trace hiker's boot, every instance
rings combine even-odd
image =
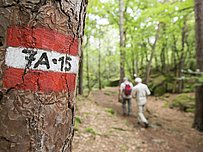
[[[145,122],[144,123],[144,127],[147,128],[149,127],[149,124]]]

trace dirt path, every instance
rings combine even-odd
[[[191,128],[193,118],[193,114],[189,113],[184,113],[174,109],[170,109],[165,106],[165,102],[155,97],[150,97],[147,106],[148,112],[146,115],[152,127],[145,129],[138,125],[136,121],[136,104],[134,99],[132,102],[132,116],[122,116],[121,103],[117,102],[117,88],[108,88],[101,91],[94,91],[89,98],[78,97],[76,115],[81,122],[77,125],[73,145],[73,152],[142,152],[140,151],[147,152],[203,152],[203,134]]]

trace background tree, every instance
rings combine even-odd
[[[78,94],[83,95],[83,57],[84,59],[83,55],[83,51],[81,47],[81,55],[79,64],[79,68],[78,81]]]
[[[157,41],[159,36],[159,32],[161,27],[161,23],[158,23],[157,27],[158,25],[155,37],[154,42],[151,43],[153,43],[151,47],[150,57],[149,58],[146,68],[146,70],[145,83],[148,84],[150,76],[151,67],[152,59],[154,58],[156,46]]]
[[[195,0],[195,12],[196,30],[196,50],[197,68],[201,71],[199,72],[203,72],[203,36],[203,1],[199,0]],[[198,85],[196,88],[196,108],[194,122],[193,127],[200,131],[203,131],[203,93],[202,95],[203,89],[203,84],[198,84]]]
[[[132,79],[135,72],[141,77],[145,79],[147,66],[149,62],[150,60],[150,69],[149,85],[153,92],[159,90],[174,92],[183,92],[195,86],[185,83],[184,76],[181,72],[181,68],[195,70],[194,35],[194,27],[193,0],[189,0],[161,1],[153,0],[149,2],[148,0],[141,0],[135,1],[123,0],[123,18],[125,21],[123,24],[123,43],[124,47],[120,47],[120,2],[113,0],[112,1],[106,0],[94,0],[90,2],[88,9],[88,25],[85,31],[89,36],[89,47],[83,52],[89,51],[89,64],[93,65],[89,70],[89,74],[92,88],[98,88],[99,86],[97,71],[98,59],[98,51],[99,37],[101,45],[100,51],[101,55],[101,69],[102,87],[114,84],[115,85],[120,79],[121,74],[120,70],[121,64],[121,55],[125,56],[123,65],[125,68],[123,73]],[[150,58],[152,43],[148,43],[156,36],[158,22],[162,24],[162,27],[159,32],[159,39],[156,44],[153,57],[151,61]],[[100,27],[103,32],[102,37],[99,33]],[[113,64],[109,64],[106,69],[105,67],[107,63],[115,63]],[[165,88],[158,89],[161,85]],[[123,49],[123,55],[119,50]],[[159,70],[161,66],[164,70]],[[105,79],[107,75],[109,79]],[[157,77],[160,81],[156,81]],[[86,87],[86,79],[84,82]],[[180,58],[183,61],[179,62]],[[97,26],[104,24],[104,26]]]
[[[122,82],[125,75],[125,54],[124,50],[125,44],[124,36],[125,38],[124,33],[124,0],[119,0],[119,25],[120,41],[120,83]]]

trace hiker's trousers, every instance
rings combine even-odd
[[[137,119],[138,117],[138,122],[143,123],[147,123],[148,125],[148,122],[144,115],[144,105],[138,105],[138,114]]]
[[[126,115],[126,114],[130,115],[131,111],[131,98],[123,98],[122,104],[123,114]],[[126,103],[128,107],[128,111],[126,113]]]

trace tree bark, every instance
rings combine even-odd
[[[79,95],[83,95],[83,50],[81,47],[81,56],[79,66],[78,82],[79,83],[78,86],[78,93]]]
[[[1,79],[0,83],[2,87],[1,91],[0,110],[0,151],[8,152],[12,151],[19,152],[44,152],[48,151],[63,152],[67,152],[71,151],[72,143],[74,132],[74,123],[75,103],[74,99],[76,86],[77,70],[74,74],[66,72],[76,65],[69,62],[74,59],[69,56],[70,50],[76,51],[75,55],[77,59],[80,55],[82,39],[84,29],[87,0],[73,0],[67,1],[63,0],[59,1],[49,0],[24,0],[20,1],[12,0],[5,0],[0,2],[0,14],[1,18],[0,25],[0,31],[1,43],[0,49]],[[25,56],[22,61],[28,62],[22,69],[14,67],[17,65],[8,66],[11,58],[15,59],[11,63],[11,64],[19,58],[22,54]],[[52,64],[56,66],[61,65],[60,72],[50,71]],[[40,51],[43,52],[40,58],[33,66],[33,62],[37,61],[37,56]],[[47,77],[51,74],[54,75],[61,75],[61,77]],[[62,53],[56,53],[54,48],[59,49]],[[63,57],[57,58],[56,54],[63,54]],[[14,56],[8,54],[13,51],[14,54],[19,54]],[[13,71],[17,71],[19,75],[11,72],[11,67]],[[12,79],[14,83],[12,84],[7,80]],[[16,52],[24,47],[21,53]],[[20,47],[17,49],[14,45],[18,45]],[[34,69],[40,67],[42,69]],[[51,61],[50,57],[53,57]]]
[[[101,73],[101,39],[99,36],[99,42],[98,55],[98,74],[99,86],[99,90],[103,89],[102,88],[102,83],[101,76],[102,78]],[[101,28],[99,28],[100,35],[102,33],[101,30]]]
[[[185,17],[184,22],[182,29],[181,45],[180,55],[178,67],[178,77],[181,78],[182,78],[183,75],[182,70],[184,66],[185,60],[185,48],[186,32],[186,19]],[[179,80],[178,83],[178,93],[182,93],[182,91],[184,87],[184,82],[183,80]]]
[[[196,30],[196,54],[197,68],[201,71],[199,72],[203,72],[203,36],[203,1],[201,0],[195,0],[195,12]],[[203,131],[203,92],[203,84],[199,84],[196,88],[196,108],[194,120],[193,127],[200,131]]]
[[[177,74],[178,69],[177,64],[178,66],[177,62],[178,54],[177,53],[178,51],[176,41],[177,43],[177,40],[175,36],[176,35],[173,35],[173,39],[172,52],[171,62],[173,66],[174,76],[174,77],[178,77]],[[173,88],[173,92],[172,90],[173,93],[177,92],[177,80],[175,80],[174,83]]]
[[[164,73],[167,71],[166,68],[166,57],[165,52],[166,52],[165,48],[166,44],[167,43],[163,42],[160,56],[161,66],[161,68]]]
[[[123,27],[124,23],[124,19],[123,15],[124,11],[124,2],[123,0],[119,0],[119,24],[120,40],[120,80],[119,84],[120,83],[122,82],[125,75],[125,60],[124,45],[124,25]]]
[[[159,35],[159,34],[161,23],[159,23],[158,26],[155,37],[155,40],[152,46],[152,48],[149,61],[148,62],[146,69],[146,73],[145,80],[146,82],[144,83],[148,84],[150,76],[151,66],[152,60],[154,56],[155,52],[156,45]]]
[[[88,95],[89,95],[91,91],[90,78],[89,65],[89,53],[87,48],[86,51],[86,56],[85,54],[86,60],[86,73],[87,73],[86,77],[87,81]],[[87,41],[88,43],[89,40],[89,36]],[[88,45],[87,43],[86,47]]]

